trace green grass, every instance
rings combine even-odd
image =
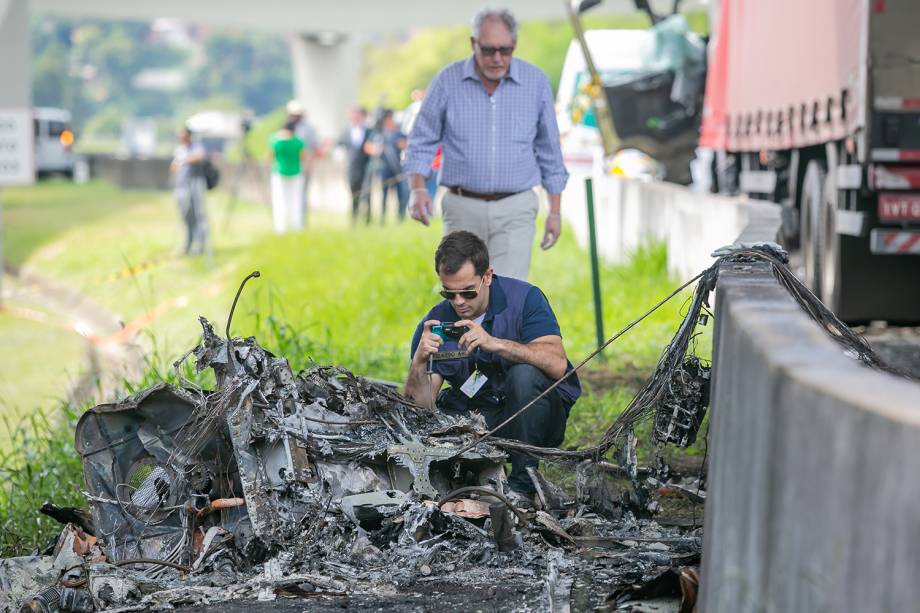
[[[61,524],[37,512],[44,502],[50,501],[60,506],[86,507],[81,493],[82,471],[79,457],[73,449],[73,430],[79,411],[65,406],[53,415],[37,413],[15,421],[5,419],[1,422],[13,444],[6,450],[0,449],[0,557],[26,555],[36,548],[46,545],[53,536],[61,532]]]
[[[44,182],[35,187],[5,189],[3,195],[3,245],[5,262],[19,265],[25,263],[39,247],[53,246],[57,234],[75,230],[77,226],[92,227],[95,222],[117,210],[129,211],[159,197],[155,194],[122,191],[106,183],[98,182],[77,186],[68,181],[59,180]]]
[[[41,413],[44,408],[58,404],[65,397],[68,387],[81,375],[86,357],[85,340],[70,330],[49,320],[37,321],[22,318],[23,313],[0,311],[0,337],[5,347],[10,348],[18,354],[2,358],[2,375],[0,379],[0,415],[14,420],[27,413]],[[0,449],[5,448],[3,428],[0,428]]]
[[[49,182],[29,188],[7,189],[4,193],[5,256],[14,264],[27,266],[46,277],[63,282],[118,315],[127,326],[148,332],[139,340],[152,349],[154,337],[164,354],[184,349],[196,339],[197,313],[224,318],[237,281],[236,254],[269,233],[269,214],[266,208],[239,202],[228,218],[228,204],[224,195],[214,193],[208,204],[214,242],[214,265],[209,267],[206,257],[180,258],[182,229],[171,194],[159,192],[123,192],[102,182],[83,185]],[[44,364],[50,396],[63,396],[66,385],[59,373],[76,365],[73,343],[83,343],[68,320],[52,313],[43,327],[21,316],[21,311],[44,311],[32,292],[15,292],[0,319],[6,351],[0,359],[0,384],[8,385],[21,379],[22,370]],[[5,400],[30,408],[47,400],[48,392],[35,395],[19,394]],[[44,359],[54,344],[62,350],[58,359]],[[7,288],[15,284],[7,278]]]
[[[5,191],[10,221],[5,227],[14,260],[67,283],[117,315],[132,330],[145,331],[139,340],[168,362],[197,342],[197,314],[205,315],[222,330],[237,284],[250,270],[261,269],[262,277],[251,282],[241,297],[233,332],[300,339],[289,357],[296,366],[315,361],[337,363],[370,376],[402,381],[408,362],[408,342],[420,317],[436,300],[437,279],[430,263],[441,229],[411,224],[351,228],[341,219],[313,218],[313,226],[302,234],[277,237],[269,233],[269,212],[262,207],[238,203],[228,223],[227,199],[218,193],[208,200],[215,250],[211,267],[204,257],[177,257],[182,231],[169,193],[121,192],[101,183],[82,186],[54,183]],[[568,230],[548,253],[534,249],[531,279],[546,292],[560,321],[568,354],[575,363],[594,349],[595,337],[588,257]],[[677,285],[665,270],[665,254],[662,248],[644,248],[624,266],[602,266],[601,279],[606,335],[611,336]],[[651,368],[677,325],[683,297],[670,303],[608,349],[605,355],[608,369]],[[28,333],[36,327],[24,321],[20,334],[9,336],[11,350],[0,356],[0,382],[10,383],[7,373],[21,372],[46,344],[31,341],[59,334],[65,339],[59,361],[41,359],[53,375],[72,371],[79,340],[59,327],[41,337]],[[17,393],[12,401],[30,409],[52,397],[62,397],[64,379],[53,376],[40,394]],[[0,320],[0,324],[16,328],[17,322]]]
[[[239,302],[234,330],[238,335],[263,333],[270,322],[282,322],[301,336],[310,337],[309,355],[290,356],[294,362],[334,362],[372,376],[401,380],[408,364],[408,344],[418,320],[436,300],[436,278],[430,261],[440,235],[440,226],[426,228],[414,223],[353,229],[341,221],[315,219],[313,227],[301,234],[276,237],[269,232],[269,212],[261,207],[238,204],[228,227],[226,200],[221,196],[212,197],[209,206],[215,248],[212,267],[205,258],[177,257],[182,231],[169,193],[121,193],[101,184],[85,186],[45,184],[33,188],[8,190],[6,198],[17,221],[6,226],[19,254],[30,254],[20,261],[48,276],[66,282],[116,314],[130,329],[148,331],[141,341],[149,345],[152,337],[165,358],[183,353],[198,338],[197,314],[206,316],[222,329],[238,282],[251,270],[260,269],[263,277],[250,283]],[[557,314],[573,363],[593,349],[595,337],[588,258],[568,230],[551,252],[534,251],[531,279],[545,291]],[[664,249],[646,248],[624,266],[602,266],[603,311],[608,336],[645,311],[677,283],[666,274]],[[632,365],[651,366],[676,325],[681,302],[675,300],[609,349],[607,359],[614,368]],[[22,239],[20,228],[37,220],[22,213],[30,207],[50,211],[57,222],[40,233],[32,227]],[[86,219],[82,212],[92,206],[94,213]]]

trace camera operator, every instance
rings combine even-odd
[[[441,283],[443,300],[432,308],[417,327],[411,345],[411,365],[405,388],[406,394],[416,402],[427,405],[437,394],[437,406],[447,413],[462,415],[476,410],[482,414],[489,428],[495,427],[537,396],[573,367],[566,357],[557,320],[545,296],[540,289],[526,282],[494,274],[489,264],[489,255],[485,242],[469,231],[454,231],[443,238],[435,254],[435,267]],[[577,375],[573,374],[553,391],[499,431],[496,435],[539,446],[556,447],[562,443],[569,410],[581,393]],[[520,454],[510,453],[512,466],[509,483],[514,491],[531,500],[535,490],[525,468],[538,465],[538,461]],[[452,321],[455,327],[466,327],[457,340],[446,341],[431,328]],[[429,360],[442,349],[467,351],[468,357],[449,360]],[[441,386],[446,379],[450,386],[442,391]]]

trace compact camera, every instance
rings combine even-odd
[[[445,322],[431,326],[431,331],[439,336],[446,341],[449,340],[457,341],[469,330],[469,326],[457,326],[450,322]]]

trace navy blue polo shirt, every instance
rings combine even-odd
[[[561,336],[558,322],[543,292],[538,288],[526,282],[511,278],[493,275],[488,306],[481,326],[492,336],[525,344],[543,336],[552,335]],[[477,367],[489,380],[470,401],[470,408],[490,404],[490,400],[503,393],[504,374],[514,364],[494,354],[477,349],[474,354],[464,359],[433,362],[434,371],[443,377],[454,388],[458,390]],[[411,345],[410,358],[414,355],[424,329],[424,322],[432,319],[450,323],[460,319],[449,301],[443,299],[430,310],[417,326]],[[580,395],[581,389],[577,374],[572,374],[556,388],[566,407],[571,407]],[[459,349],[456,341],[448,340],[442,346],[442,351],[454,351]],[[568,370],[573,367],[569,361]]]

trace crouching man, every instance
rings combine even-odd
[[[443,238],[435,254],[435,268],[441,283],[443,300],[432,308],[417,327],[411,345],[411,364],[406,384],[406,395],[425,407],[434,399],[441,410],[457,416],[478,410],[491,430],[532,400],[573,367],[566,357],[557,320],[546,298],[540,289],[526,282],[493,274],[485,242],[469,231],[454,231]],[[541,447],[556,447],[562,443],[569,411],[581,392],[577,374],[572,374],[549,394],[495,434]],[[531,499],[535,489],[525,468],[539,465],[536,459],[512,453],[509,483],[513,490]],[[432,331],[433,326],[449,322],[467,328],[456,341],[448,340]],[[470,355],[456,359],[431,361],[433,373],[428,375],[429,357],[441,350],[459,349]],[[450,387],[440,390],[445,379]]]

